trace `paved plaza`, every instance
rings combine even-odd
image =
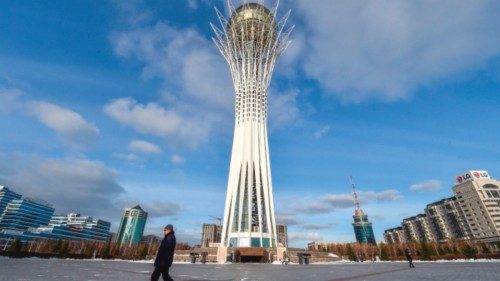
[[[293,265],[288,266],[264,264],[229,264],[221,265],[209,264],[205,265],[197,264],[174,264],[171,272],[175,280],[182,281],[195,280],[199,281],[204,280],[224,281],[235,280],[281,280],[285,281],[294,280],[344,281],[353,280],[377,280],[381,281],[400,280],[409,281],[424,280],[457,281],[461,280],[474,281],[500,280],[500,263],[496,262],[434,262],[416,263],[416,269],[408,269],[406,263],[388,263],[368,263]],[[148,280],[152,269],[152,263],[144,263],[121,261],[97,261],[65,260],[51,259],[47,260],[39,259],[0,259],[0,280],[76,280],[80,281],[103,280]]]

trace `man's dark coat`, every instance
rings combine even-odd
[[[173,258],[176,245],[176,239],[174,233],[174,231],[171,231],[170,233],[165,236],[159,248],[154,264],[155,267],[158,267],[167,268],[171,266],[173,262]]]

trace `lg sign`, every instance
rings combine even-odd
[[[475,179],[489,179],[490,177],[487,172],[488,171],[470,171],[456,177],[456,181],[460,184],[465,182],[474,180]]]

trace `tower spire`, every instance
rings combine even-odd
[[[360,209],[360,205],[358,197],[356,190],[355,183],[354,185],[353,177],[351,176],[349,176],[349,180],[351,184],[352,188],[353,195],[354,199],[354,202],[355,210],[359,210]]]

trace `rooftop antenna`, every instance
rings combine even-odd
[[[355,209],[358,210],[360,209],[360,204],[358,198],[357,191],[356,193],[356,188],[354,183],[353,178],[352,176],[349,176],[349,180],[351,184],[353,192],[354,202]]]

